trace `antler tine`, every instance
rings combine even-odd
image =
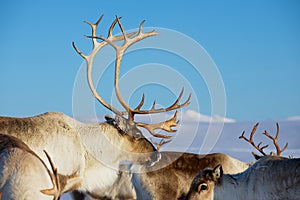
[[[243,139],[249,143],[263,155],[265,156],[266,154],[263,150],[263,149],[268,147],[268,145],[266,145],[262,147],[259,146],[263,143],[261,142],[257,145],[254,143],[253,138],[254,135],[259,124],[260,123],[256,123],[253,127],[251,132],[250,137],[249,139],[244,136],[245,132],[246,131],[243,131],[241,136],[239,136],[239,139]]]
[[[93,37],[96,36],[97,28],[100,23],[101,22],[104,15],[102,14],[95,24],[91,23],[87,21],[83,21],[86,23],[91,26],[92,30],[92,35]],[[93,47],[95,47],[95,46],[98,42],[97,43],[96,38],[92,38]]]
[[[172,107],[176,107],[174,108],[179,107],[183,107],[189,104],[190,104],[190,101],[192,94],[191,92],[189,96],[187,99],[184,103],[180,104],[178,104],[181,99],[184,92],[184,87],[183,87],[177,99],[173,104],[174,105],[169,106]]]
[[[155,145],[156,145],[158,152],[160,150],[162,146],[172,141],[173,140],[168,140],[160,139],[162,140],[158,143],[152,140],[150,141]]]
[[[140,110],[140,109],[144,104],[145,96],[143,92],[142,97],[142,98],[140,102],[136,107],[134,110]],[[123,115],[129,114],[126,112],[122,112],[122,116]]]
[[[145,20],[144,20],[140,23],[139,30],[138,34],[141,34],[143,29],[143,25],[145,22]]]
[[[72,42],[72,45],[75,50],[82,58],[86,60],[87,58],[87,56],[80,51],[76,46],[74,42]]]
[[[119,19],[116,15],[117,24],[118,22],[119,28],[120,28],[124,38],[124,42],[125,44],[128,40],[128,38],[123,26],[120,21],[120,17]]]
[[[140,102],[136,108],[133,110],[140,110],[140,109],[144,104],[144,102],[145,96],[143,92],[142,98]]]
[[[257,146],[261,149],[263,150],[264,149],[268,147],[269,145],[268,144],[261,147],[259,146],[263,143],[261,141]]]
[[[278,142],[279,130],[279,126],[277,122],[276,124],[276,133],[275,138],[273,137],[265,130],[263,134],[265,135],[272,140],[275,147],[276,148],[277,156],[280,156],[281,153],[286,150],[286,149],[288,145],[288,143],[286,143],[284,147],[282,148],[284,149],[280,149]]]
[[[279,131],[279,125],[280,124],[276,123],[276,133],[275,138],[278,139]]]
[[[143,127],[144,128],[148,130],[150,134],[154,136],[154,137],[165,138],[171,138],[172,136],[160,134],[156,132],[154,131],[158,129],[159,129],[163,130],[167,132],[175,132],[177,131],[172,129],[172,128],[177,126],[179,122],[180,121],[176,121],[178,115],[178,111],[176,111],[172,118],[163,122],[158,123],[154,124],[149,124],[138,122],[137,121],[137,126]]]
[[[154,100],[152,106],[150,110],[155,110],[156,104],[156,100]]]
[[[184,107],[190,104],[190,100],[192,95],[192,93],[189,94],[189,96],[186,101],[180,104],[179,103],[179,102],[182,97],[184,90],[184,88],[183,88],[180,93],[178,97],[173,104],[166,108],[161,108],[157,109],[153,108],[155,107],[156,103],[155,100],[150,110],[146,110],[136,109],[131,111],[135,114],[153,114],[165,112],[170,111]],[[154,104],[154,107],[153,106]]]
[[[112,32],[119,18],[120,19],[122,18],[120,17],[118,18],[116,18],[113,22],[109,29],[108,34],[107,38],[108,36],[108,38],[111,37],[112,37]]]

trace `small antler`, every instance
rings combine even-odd
[[[244,135],[245,131],[243,131],[241,137],[240,135],[239,139],[243,139],[250,143],[253,146],[263,155],[268,155],[262,150],[266,148],[270,145],[266,145],[262,147],[259,146],[263,143],[261,142],[257,145],[256,146],[253,140],[253,137],[259,124],[258,122],[253,128],[250,135],[250,137],[248,140]],[[276,123],[276,127],[277,129],[276,133],[275,138],[270,135],[266,130],[263,133],[263,134],[272,140],[277,152],[277,156],[280,156],[281,153],[287,149],[288,143],[282,148],[284,149],[280,149],[278,142],[279,131],[279,127],[278,123]]]
[[[266,145],[261,147],[259,146],[263,143],[261,142],[257,145],[254,143],[253,138],[254,135],[259,124],[260,123],[258,123],[254,125],[251,132],[250,137],[249,139],[244,136],[245,132],[246,131],[243,131],[241,136],[239,136],[239,139],[243,139],[249,143],[258,150],[261,154],[265,156],[267,154],[262,150],[268,147],[270,145]]]
[[[277,122],[276,124],[276,133],[275,138],[273,137],[265,130],[263,134],[265,135],[272,140],[277,152],[277,156],[281,156],[279,155],[284,151],[285,151],[288,146],[288,141],[283,148],[284,149],[280,149],[278,142],[279,128],[279,126]]]
[[[59,177],[57,169],[54,164],[51,158],[45,149],[44,152],[45,153],[47,158],[49,162],[51,167],[52,173],[50,171],[46,166],[44,162],[42,161],[47,170],[48,173],[50,177],[51,181],[53,185],[53,188],[49,189],[45,189],[41,190],[42,193],[48,195],[53,196],[53,200],[58,200],[60,196],[61,190],[60,180]]]

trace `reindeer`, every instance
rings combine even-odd
[[[227,155],[220,153],[216,153],[205,155],[201,155],[189,153],[173,152],[161,152],[162,158],[157,164],[151,167],[141,167],[143,170],[134,170],[138,172],[133,173],[132,182],[136,190],[137,194],[137,199],[142,199],[149,200],[147,199],[163,200],[167,198],[170,199],[178,199],[188,193],[189,186],[194,177],[198,171],[208,167],[213,167],[221,163],[224,165],[224,169],[229,173],[238,173],[243,171],[248,168],[247,164]],[[169,165],[166,163],[170,163],[170,159],[174,161]],[[145,172],[139,172],[140,171],[145,171],[145,168],[148,170]]]
[[[53,162],[47,152],[45,152],[51,166],[51,172],[47,167],[43,160],[36,154],[24,143],[20,140],[12,136],[0,134],[0,191],[3,199],[8,200],[19,199],[32,200],[30,199],[48,200],[52,199],[55,200],[59,199],[62,180],[58,174]],[[52,189],[45,189],[50,188]]]
[[[148,200],[149,199],[162,200],[167,198],[170,199],[177,199],[181,198],[188,193],[190,183],[199,170],[209,167],[213,167],[220,163],[224,164],[225,170],[229,173],[238,173],[243,171],[248,168],[248,165],[236,159],[225,154],[218,153],[205,155],[201,155],[189,153],[177,152],[161,152],[162,157],[158,163],[151,167],[140,167],[134,166],[128,167],[128,171],[123,171],[123,178],[129,178],[132,173],[131,182],[135,189],[136,195],[136,199]],[[117,186],[109,196],[102,196],[94,199],[109,199],[114,200],[123,198],[116,198],[115,192],[125,188],[131,188],[127,179],[126,184],[117,183]],[[73,199],[78,200],[86,199],[84,195],[80,195],[76,192],[73,192]],[[133,193],[131,199],[135,199],[135,195]]]
[[[127,48],[135,43],[148,37],[157,35],[156,31],[148,32],[143,32],[142,28],[144,21],[140,24],[138,32],[126,33],[118,17],[114,20],[109,29],[107,38],[96,36],[97,28],[103,16],[102,15],[96,23],[85,22],[92,28],[92,35],[88,37],[92,39],[93,47],[90,55],[85,55],[77,48],[73,41],[73,46],[77,53],[86,61],[87,67],[87,77],[88,83],[94,97],[105,107],[115,114],[115,118],[110,117],[106,117],[106,121],[101,123],[88,124],[82,123],[62,113],[52,112],[26,118],[0,117],[0,132],[7,135],[15,137],[22,141],[43,161],[48,160],[43,150],[47,151],[62,176],[67,177],[60,193],[77,190],[87,193],[93,196],[108,195],[107,193],[118,178],[118,166],[121,161],[129,161],[135,164],[146,165],[150,166],[160,160],[160,154],[149,140],[142,135],[139,126],[149,131],[154,137],[169,138],[172,136],[158,133],[157,128],[167,132],[173,132],[178,123],[176,119],[178,114],[176,111],[172,118],[163,122],[151,124],[136,121],[134,118],[136,114],[156,114],[169,111],[173,111],[186,106],[190,103],[191,94],[183,104],[180,101],[183,94],[183,89],[173,104],[168,107],[158,109],[154,103],[150,110],[142,109],[144,102],[144,94],[141,101],[135,109],[131,108],[122,97],[119,88],[119,76],[120,66],[123,55]],[[92,80],[92,69],[95,55],[106,45],[111,45],[116,51],[114,86],[116,95],[118,100],[126,111],[120,111],[109,104],[98,94]],[[116,23],[121,28],[122,35],[114,36],[112,33]],[[123,44],[119,46],[114,42],[123,41]],[[49,163],[46,163],[48,169],[50,169]]]
[[[257,161],[257,162],[242,173],[233,175],[229,174],[223,174],[223,169],[221,164],[212,169],[206,169],[199,172],[194,179],[192,183],[188,195],[184,198],[187,200],[192,200],[201,199],[205,200],[214,199],[243,199],[247,200],[258,199],[299,199],[300,195],[300,159],[290,159],[279,156],[287,148],[287,142],[283,149],[279,148],[278,141],[279,127],[277,123],[277,132],[275,138],[273,137],[266,131],[263,133],[272,140],[276,148],[277,152],[277,156],[268,155],[262,150],[267,147],[267,145],[263,146],[257,145],[253,142],[253,136],[258,125],[257,123],[253,128],[249,140],[244,135],[244,131],[240,137],[253,145],[257,150],[261,152],[264,156]]]
[[[191,153],[175,152],[161,152],[162,157],[158,163],[151,167],[144,167],[141,169],[138,167],[128,169],[128,171],[123,171],[122,174],[123,175],[122,180],[131,178],[131,185],[127,179],[126,184],[121,184],[121,181],[115,183],[116,187],[108,196],[101,196],[92,199],[120,199],[118,191],[123,190],[130,191],[132,190],[127,190],[133,185],[137,194],[132,193],[132,200],[136,196],[137,199],[158,199],[156,200],[165,199],[167,195],[169,199],[177,199],[188,193],[190,183],[199,170],[209,167],[215,166],[220,163],[224,164],[225,170],[229,173],[238,173],[247,169],[249,165],[225,154],[219,153],[204,155],[200,155]],[[72,191],[73,199],[77,200],[81,200],[85,199],[85,195]],[[115,195],[117,191],[118,195]]]

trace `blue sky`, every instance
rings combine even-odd
[[[73,49],[71,44],[74,40],[79,47],[86,52],[90,49],[90,41],[82,36],[90,34],[90,29],[82,20],[95,22],[100,14],[104,14],[103,24],[99,31],[105,34],[108,27],[116,15],[123,17],[122,21],[126,29],[136,28],[143,19],[147,20],[145,26],[166,28],[178,31],[190,37],[199,43],[209,54],[217,66],[223,80],[227,98],[227,116],[241,121],[246,120],[254,120],[283,119],[291,116],[300,115],[300,77],[300,2],[296,0],[236,1],[203,1],[199,0],[183,1],[129,1],[97,1],[93,0],[81,1],[0,1],[0,89],[1,93],[0,106],[0,115],[19,116],[29,116],[49,111],[57,111],[72,115],[72,102],[73,88],[76,76],[83,60]],[[194,94],[202,104],[200,111],[205,114],[210,114],[209,94],[205,95],[208,91],[203,91],[203,96],[199,97],[200,94]],[[158,98],[163,102],[169,102],[168,95],[158,94]],[[99,113],[106,113],[99,104]]]

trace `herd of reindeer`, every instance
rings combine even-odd
[[[155,101],[150,109],[143,109],[144,101],[144,94],[138,105],[134,108],[130,107],[122,97],[119,88],[119,78],[120,66],[124,54],[128,47],[145,38],[157,35],[155,31],[143,32],[143,21],[136,32],[126,33],[118,17],[114,20],[109,29],[107,37],[97,36],[97,28],[103,16],[99,20],[95,23],[86,22],[92,29],[92,36],[86,36],[92,40],[93,48],[89,55],[85,55],[73,44],[74,50],[86,61],[88,84],[93,95],[102,105],[115,114],[115,117],[106,116],[104,122],[87,124],[78,121],[62,113],[50,112],[28,118],[0,117],[0,195],[2,200],[58,200],[62,194],[69,192],[74,200],[93,199],[120,199],[163,200],[167,199],[174,200],[226,199],[230,200],[239,199],[300,199],[300,158],[286,158],[279,155],[286,149],[287,144],[281,149],[278,144],[279,126],[274,137],[266,131],[262,134],[271,139],[276,149],[276,153],[268,155],[263,151],[268,145],[255,144],[253,139],[258,123],[254,126],[248,139],[243,132],[240,138],[248,142],[263,155],[256,155],[256,161],[250,164],[245,163],[225,154],[217,153],[203,155],[181,152],[160,152],[160,147],[170,141],[170,135],[165,135],[160,132],[173,132],[178,123],[177,118],[178,110],[190,104],[191,94],[185,101],[181,101],[184,91],[183,89],[177,99],[167,108],[157,108]],[[108,103],[98,94],[92,80],[92,70],[95,56],[106,45],[113,47],[116,53],[114,83],[116,97],[125,111],[118,110]],[[173,110],[174,114],[169,120],[156,123],[146,123],[137,121],[134,115],[145,115],[161,113]],[[139,128],[147,130],[153,136],[162,139],[160,143],[156,143],[144,136]],[[117,24],[123,34],[115,36],[111,34]]]

